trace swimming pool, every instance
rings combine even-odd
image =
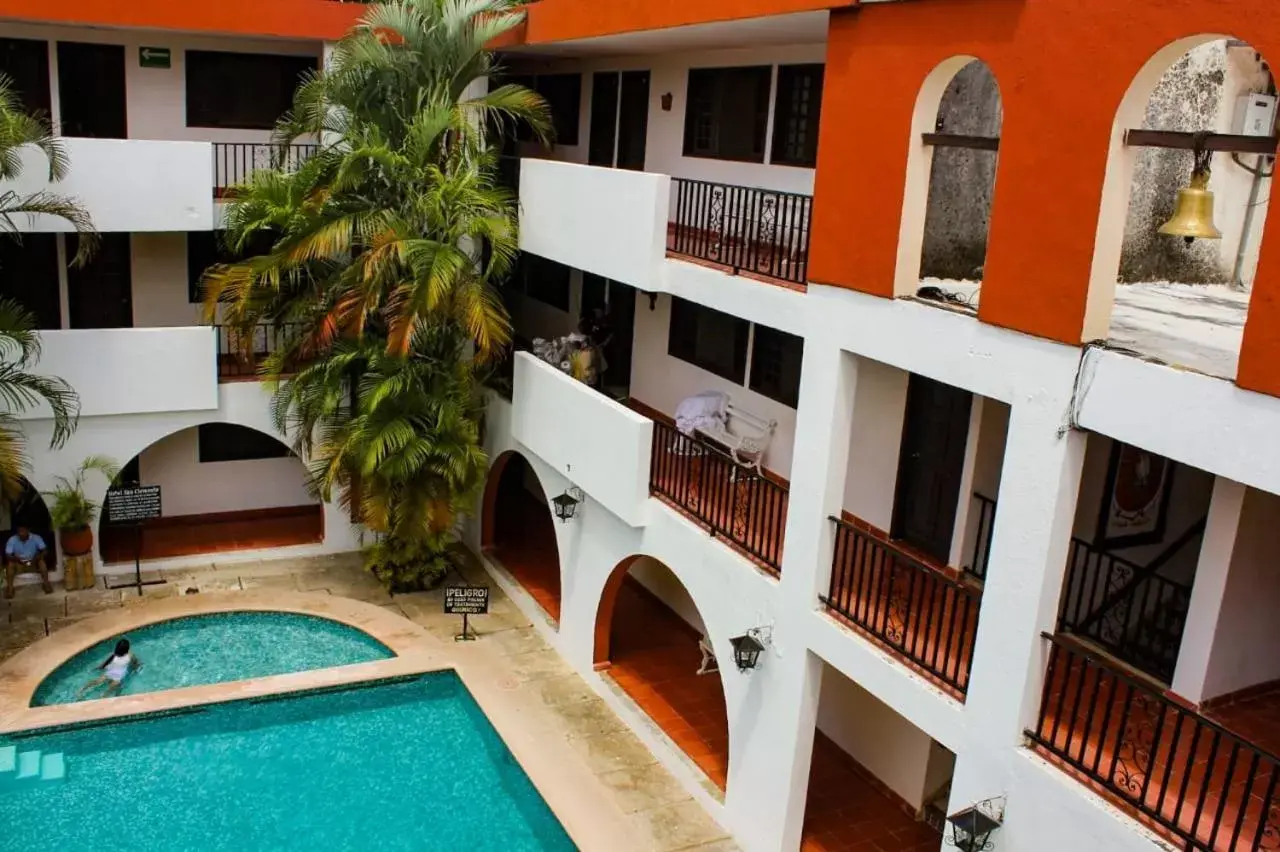
[[[396,656],[386,646],[361,631],[329,619],[293,613],[244,611],[187,616],[128,631],[133,651],[144,664],[142,669],[126,678],[121,694],[132,694],[303,671],[390,658]],[[65,661],[39,685],[32,700],[32,707],[73,702],[81,686],[98,674],[96,668],[111,654],[118,637],[112,637]],[[88,694],[86,699],[104,696],[100,688]]]
[[[576,848],[456,674],[443,672],[345,689],[208,706],[1,740],[0,747],[13,744],[22,753],[62,754],[66,780],[1,781],[0,825],[6,849],[41,852],[89,849],[173,852],[192,850],[360,850],[437,852],[575,852]]]

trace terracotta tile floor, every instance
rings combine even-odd
[[[1084,782],[1128,807],[1137,818],[1146,819],[1134,806],[1140,801],[1144,809],[1175,825],[1182,834],[1197,837],[1198,849],[1232,852],[1280,847],[1276,834],[1280,803],[1280,764],[1248,748],[1250,743],[1220,732],[1195,713],[1161,698],[1160,688],[1118,676],[1095,661],[1085,665],[1078,654],[1055,645],[1038,734],[1049,745],[1037,744],[1037,749]],[[1238,711],[1238,721],[1262,716]],[[1269,838],[1259,847],[1254,842],[1261,832]],[[1265,814],[1264,833],[1258,827]]]
[[[829,738],[818,732],[815,737],[803,831],[802,852],[937,852],[941,837],[936,831],[907,813],[900,804],[884,794],[868,778],[865,771]]]
[[[716,232],[687,226],[681,228],[676,222],[668,222],[666,248],[669,256],[753,278],[761,281],[803,291],[806,284],[777,276],[804,277],[807,252],[801,248],[802,235],[797,232],[791,238],[795,243],[779,249],[768,242],[724,239]],[[736,270],[733,264],[740,264]]]
[[[517,484],[515,488],[505,488],[499,495],[494,518],[495,542],[488,554],[502,565],[552,619],[558,622],[560,613],[560,570],[553,518],[546,504]]]
[[[703,524],[716,527],[738,549],[776,573],[780,568],[789,497],[787,489],[770,480],[760,480],[719,453],[689,454],[693,442],[670,427],[656,423],[651,473],[651,485],[661,498]]]
[[[1280,756],[1280,684],[1265,692],[1204,711],[1206,715],[1246,740],[1258,746],[1273,755]]]
[[[323,507],[316,504],[272,510],[168,517],[146,526],[142,533],[142,559],[151,559],[315,543],[324,540]],[[133,528],[113,528],[105,525],[101,528],[101,551],[105,562],[121,562],[134,560],[137,534]]]
[[[728,751],[728,724],[723,688],[718,673],[697,675],[702,656],[698,649],[699,634],[657,598],[628,577],[620,590],[612,623],[609,675],[653,720],[723,791],[727,781]]]

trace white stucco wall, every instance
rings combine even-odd
[[[198,430],[191,428],[166,437],[142,452],[139,458],[140,479],[147,485],[161,485],[165,516],[174,516],[229,512],[312,504],[318,502],[306,491],[306,467],[295,457],[200,463],[199,458]]]
[[[188,295],[187,236],[180,233],[140,233],[131,235],[132,295],[133,321],[135,327],[161,327],[195,325],[201,321],[201,305],[189,303]]]
[[[853,410],[852,439],[849,452],[848,471],[845,480],[843,509],[885,531],[890,528],[904,420],[909,376],[907,372],[861,357],[858,361],[858,379]]]

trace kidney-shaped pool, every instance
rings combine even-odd
[[[356,628],[316,616],[279,612],[232,612],[188,616],[153,624],[122,634],[131,641],[132,651],[144,665],[126,678],[120,694],[134,694],[340,666],[392,658],[396,655],[386,646]],[[39,685],[31,706],[44,706],[74,702],[80,689],[98,674],[97,668],[112,653],[118,637],[113,637],[82,652],[62,664]],[[86,694],[85,700],[104,696],[102,688]]]

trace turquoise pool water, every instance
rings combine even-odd
[[[385,646],[361,631],[327,619],[299,614],[267,612],[236,612],[185,617],[148,626],[125,634],[144,667],[126,678],[121,694],[131,694],[303,671],[390,658],[395,655]],[[38,688],[31,704],[41,706],[73,702],[80,688],[99,673],[95,670],[113,651],[118,636],[82,652],[57,668]],[[85,700],[105,695],[100,688],[86,695]]]
[[[345,690],[210,706],[0,741],[22,751],[64,755],[66,780],[0,781],[0,846],[24,852],[236,850],[374,850],[384,852],[574,852],[574,845],[456,675],[448,672]]]

